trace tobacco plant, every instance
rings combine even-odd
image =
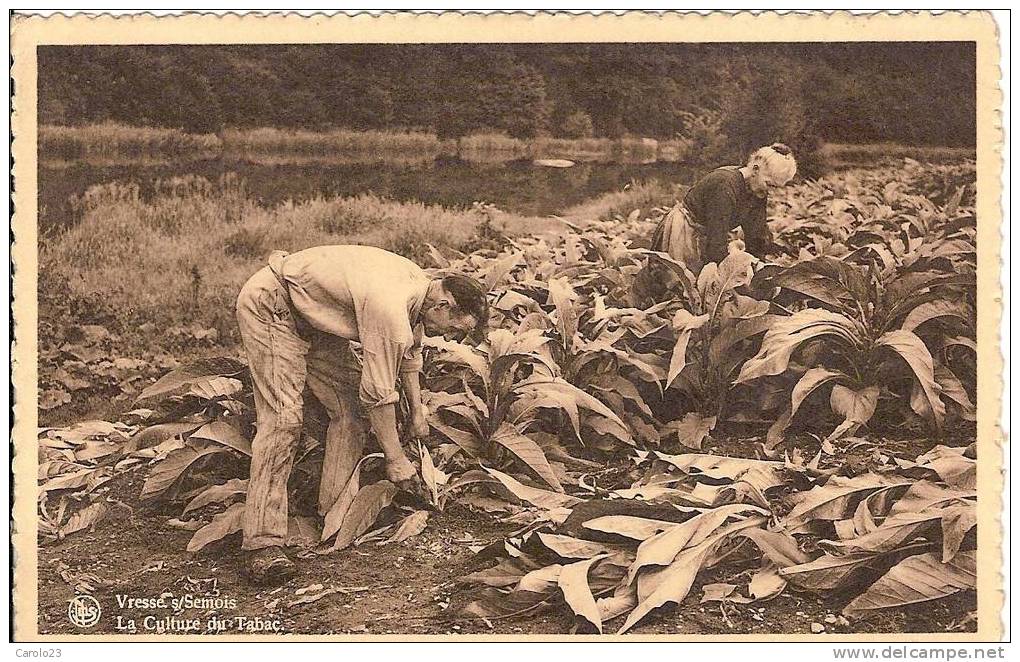
[[[760,351],[742,366],[736,384],[789,372],[795,375],[789,406],[770,429],[769,442],[775,445],[809,394],[826,385],[831,386],[830,403],[833,412],[845,419],[828,435],[830,440],[853,431],[870,421],[883,397],[909,403],[910,409],[929,421],[936,430],[941,429],[946,417],[946,400],[956,403],[965,417],[973,415],[973,405],[960,381],[948,366],[937,361],[922,336],[937,326],[936,339],[952,332],[968,335],[973,332],[974,309],[960,296],[972,283],[970,276],[928,271],[907,271],[883,283],[874,264],[868,270],[834,258],[818,257],[766,278],[770,284],[806,297],[812,305],[775,320],[765,334]],[[905,392],[896,390],[906,375],[910,384]]]

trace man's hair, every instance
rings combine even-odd
[[[476,320],[476,324],[473,335],[477,337],[484,333],[489,321],[489,307],[486,290],[480,282],[471,277],[459,274],[451,274],[444,277],[441,282],[444,289],[451,295],[460,311],[471,315]]]

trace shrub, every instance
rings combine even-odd
[[[560,132],[563,137],[572,139],[585,138],[590,138],[594,136],[594,125],[590,115],[583,111],[577,111],[567,116],[564,120]]]
[[[806,83],[794,74],[795,68],[788,60],[776,59],[763,64],[759,62],[742,62],[733,73],[743,84],[731,89],[721,101],[720,127],[730,146],[724,153],[727,162],[734,164],[744,163],[755,149],[776,142],[783,142],[792,148],[798,163],[798,175],[814,178],[823,174],[829,169],[822,152],[817,123],[805,90]]]
[[[268,230],[264,228],[254,228],[245,226],[237,229],[225,237],[223,249],[225,254],[231,257],[246,259],[254,259],[262,257],[269,252],[268,243]]]
[[[720,113],[716,111],[702,111],[697,113],[685,112],[682,115],[684,122],[684,127],[679,137],[683,143],[687,161],[700,165],[710,166],[722,163],[727,155],[727,137],[722,127],[722,118]]]

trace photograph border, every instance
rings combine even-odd
[[[865,642],[906,641],[977,642],[997,641],[1002,635],[1002,445],[1004,436],[1000,425],[1003,357],[1000,336],[1002,293],[1000,288],[1002,133],[998,29],[989,12],[871,14],[746,12],[736,13],[631,12],[624,14],[503,13],[493,14],[454,13],[424,14],[390,12],[379,15],[238,15],[189,14],[181,16],[128,15],[116,16],[13,16],[11,21],[13,202],[11,259],[13,272],[12,297],[13,488],[12,535],[13,571],[12,602],[15,641],[301,641],[700,641]],[[47,45],[96,44],[184,44],[445,43],[829,42],[968,41],[976,42],[977,184],[977,413],[978,557],[978,631],[971,633],[708,635],[235,635],[60,635],[38,633],[37,429],[38,425],[38,215],[37,47]]]

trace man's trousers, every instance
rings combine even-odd
[[[288,503],[287,486],[302,433],[303,393],[306,386],[327,410],[330,420],[327,432],[318,503],[320,515],[328,512],[349,479],[364,450],[367,428],[359,413],[358,390],[360,366],[347,341],[332,335],[298,328],[284,287],[270,267],[265,267],[249,279],[242,289],[237,300],[236,314],[252,377],[257,418],[257,432],[252,443],[251,470],[243,522],[243,549],[252,550],[285,543],[288,529]]]

